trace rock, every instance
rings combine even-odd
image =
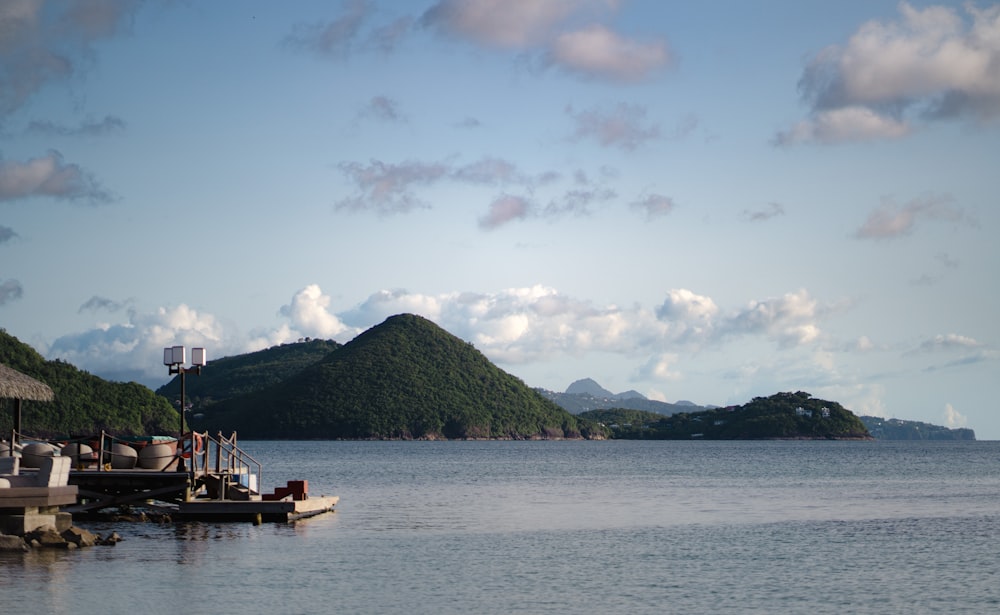
[[[68,543],[57,531],[54,526],[42,526],[25,535],[25,540],[29,545],[47,548],[68,548]]]
[[[75,527],[71,527],[60,534],[66,542],[79,547],[89,547],[95,545],[98,537],[94,534],[86,530]]]
[[[28,551],[28,547],[23,538],[19,536],[12,535],[0,534],[0,552],[24,552]]]
[[[114,546],[123,539],[115,532],[111,532],[113,533],[106,538],[97,537],[97,544],[104,546]]]

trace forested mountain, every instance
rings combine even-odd
[[[870,433],[859,418],[838,403],[813,398],[806,392],[782,392],[766,398],[757,397],[747,404],[694,412],[681,412],[666,416],[634,410],[596,410],[583,413],[579,417],[598,421],[609,426],[615,439],[706,439],[721,440],[746,439],[871,439]]]
[[[302,341],[284,344],[255,352],[209,360],[207,365],[198,376],[187,375],[185,383],[186,394],[189,403],[193,404],[192,413],[198,413],[206,406],[220,401],[266,389],[297,374],[307,367],[317,363],[330,353],[342,346],[334,340],[306,339]],[[175,376],[172,380],[158,389],[156,393],[164,396],[176,403],[180,396],[180,376]]]
[[[175,435],[179,428],[179,415],[167,400],[141,384],[108,382],[62,361],[47,361],[31,347],[0,329],[0,362],[49,386],[55,394],[54,402],[23,402],[22,431],[33,436],[46,438],[76,435],[93,435],[103,429],[116,435]],[[10,411],[0,412],[0,430],[7,434],[12,428]],[[11,405],[14,400],[0,400],[0,405]]]
[[[242,438],[272,439],[373,439],[558,438],[601,437],[603,430],[591,431],[589,423],[578,419],[494,365],[472,346],[420,316],[408,314],[393,316],[293,376],[266,389],[204,407],[202,418],[191,421],[195,428],[238,432]]]
[[[897,419],[887,419],[869,416],[860,416],[861,420],[876,439],[885,440],[972,440],[976,439],[974,430],[967,428],[951,428],[922,422]]]

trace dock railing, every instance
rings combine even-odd
[[[262,464],[237,445],[237,436],[235,432],[226,438],[220,431],[214,438],[206,432],[191,432],[186,434],[178,448],[178,455],[185,460],[191,460],[188,470],[192,475],[193,482],[212,480],[221,481],[220,494],[227,494],[231,485],[244,487],[250,495],[260,495]]]

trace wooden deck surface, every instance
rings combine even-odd
[[[177,515],[183,519],[254,519],[259,515],[264,521],[290,521],[333,511],[340,498],[336,496],[312,496],[304,500],[285,500],[271,501],[255,500],[245,501],[223,500],[195,500],[179,503]]]

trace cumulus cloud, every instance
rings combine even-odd
[[[879,208],[872,212],[856,233],[856,238],[867,239],[888,239],[910,234],[920,219],[958,221],[964,217],[964,212],[953,204],[953,198],[947,195],[930,195],[912,200],[899,207],[891,198],[884,198]]]
[[[106,202],[112,199],[111,195],[105,190],[88,174],[75,164],[67,164],[60,153],[56,151],[50,151],[46,156],[22,162],[0,160],[0,201],[21,199],[32,197],[49,197],[71,200],[84,200],[94,203]]]
[[[575,112],[571,106],[565,110],[575,121],[576,125],[573,137],[577,139],[595,139],[602,147],[617,147],[627,151],[632,151],[649,141],[662,138],[659,125],[645,123],[646,110],[643,106],[620,103],[612,109],[593,109]]]
[[[710,297],[698,295],[687,289],[673,289],[667,292],[667,296],[656,312],[658,318],[665,320],[710,324],[718,314],[719,310],[715,303]]]
[[[427,295],[399,290],[377,292],[356,308],[341,314],[342,321],[359,328],[373,325],[396,313],[411,312],[425,316],[459,337],[472,342],[492,360],[515,364],[527,363],[561,355],[582,356],[592,352],[612,353],[630,357],[653,356],[640,371],[662,379],[675,372],[672,358],[678,348],[696,350],[740,337],[754,337],[766,339],[785,349],[812,342],[819,334],[818,321],[822,314],[817,302],[801,291],[780,298],[751,302],[747,308],[725,313],[709,298],[685,289],[671,289],[662,304],[654,311],[639,306],[595,305],[591,302],[571,297],[543,284],[529,287],[512,288],[492,293],[455,293]]]
[[[638,380],[657,381],[675,381],[681,379],[682,375],[680,372],[676,371],[674,367],[679,361],[678,355],[670,353],[662,353],[651,356],[648,361],[639,368],[637,376]],[[660,393],[661,401],[666,401]]]
[[[813,342],[819,337],[820,331],[816,322],[820,314],[819,304],[804,289],[793,293],[789,293],[777,298],[750,301],[745,308],[723,319],[718,328],[720,334],[726,336],[745,334],[762,335],[774,341],[781,347],[792,347]]]
[[[843,46],[833,45],[821,51],[806,67],[799,83],[804,101],[811,106],[812,118],[777,136],[776,143],[787,144],[805,141],[829,142],[899,137],[908,133],[914,120],[931,121],[950,118],[968,118],[978,121],[989,121],[1000,115],[1000,4],[980,10],[971,3],[963,5],[964,16],[952,7],[930,5],[923,10],[901,1],[898,20],[885,22],[873,21],[863,24]]]
[[[545,64],[580,76],[622,82],[640,81],[672,61],[665,41],[659,39],[642,41],[626,37],[601,23],[595,23],[582,27],[577,26],[581,19],[599,19],[606,13],[615,11],[620,3],[616,0],[551,0],[544,2],[529,0],[441,0],[423,14],[420,23],[446,36],[455,37],[486,47],[537,54]]]
[[[289,305],[282,306],[279,312],[281,316],[288,318],[292,328],[306,336],[328,339],[343,335],[348,332],[355,333],[336,316],[328,311],[330,303],[330,297],[323,294],[319,285],[312,284],[297,292],[293,297]]]
[[[0,306],[22,297],[23,293],[23,287],[19,281],[12,279],[8,279],[0,283]]]
[[[243,333],[213,315],[184,305],[142,312],[133,308],[121,311],[122,322],[96,325],[90,330],[57,338],[46,353],[49,358],[60,358],[99,375],[114,379],[133,379],[155,387],[168,378],[161,363],[163,347],[180,344],[207,348],[212,358],[248,352],[306,337],[335,339],[343,344],[394,314],[413,313],[429,318],[447,331],[472,343],[495,363],[526,364],[561,357],[583,357],[592,353],[613,354],[636,360],[636,375],[666,382],[679,377],[681,357],[722,343],[751,337],[770,342],[782,349],[814,340],[823,310],[804,290],[777,298],[750,302],[745,309],[721,310],[712,298],[684,289],[670,289],[661,305],[653,310],[640,306],[597,305],[541,284],[489,292],[418,293],[400,289],[378,291],[348,310],[334,312],[331,298],[315,283],[299,289],[277,312],[282,321],[276,326]],[[96,295],[83,304],[87,310],[115,311],[123,304]],[[0,304],[6,301],[4,288],[19,288],[19,284],[0,284]]]
[[[154,387],[166,380],[168,374],[162,364],[162,348],[176,345],[207,348],[210,354],[238,350],[228,345],[224,326],[214,317],[183,304],[172,308],[160,308],[153,312],[128,311],[126,322],[117,324],[102,324],[82,333],[65,335],[55,340],[46,354],[51,359],[61,359],[106,378],[117,380],[135,380]]]
[[[950,403],[945,405],[944,416],[946,425],[950,428],[961,428],[966,426],[967,422],[967,418],[959,412]]]
[[[68,126],[45,120],[37,120],[31,121],[25,131],[28,134],[47,136],[58,136],[67,137],[82,136],[89,137],[102,136],[123,131],[126,126],[125,122],[120,118],[108,115],[102,120],[87,119],[76,126]]]

